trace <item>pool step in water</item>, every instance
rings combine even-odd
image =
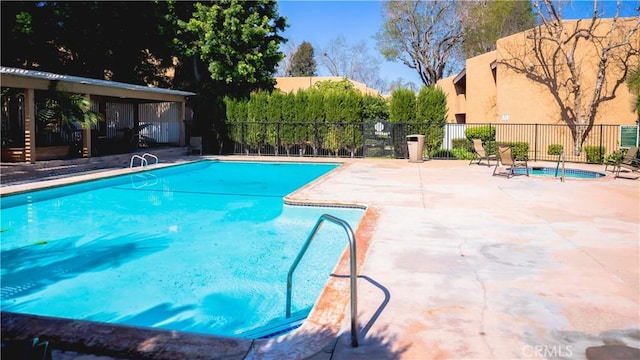
[[[592,179],[600,178],[601,177],[606,176],[606,174],[594,171],[577,169],[566,168],[564,174],[565,178]],[[554,177],[559,178],[562,174],[562,168],[557,168],[559,169],[548,167],[529,167],[529,174],[535,176]],[[523,175],[527,171],[523,168],[515,168],[514,172],[519,175]]]
[[[290,318],[286,319],[282,318],[272,320],[268,324],[245,332],[239,335],[244,338],[257,339],[266,339],[278,336],[294,330],[301,326],[304,322],[310,310],[300,311],[292,314]]]

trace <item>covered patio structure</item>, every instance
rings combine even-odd
[[[73,94],[83,94],[90,99],[92,110],[102,114],[102,120],[90,129],[78,129],[78,157],[90,157],[109,153],[122,152],[151,144],[159,144],[171,146],[184,146],[186,142],[185,123],[191,119],[191,111],[185,106],[189,96],[197,95],[191,92],[159,88],[95,79],[0,66],[0,84],[3,90],[2,119],[2,161],[24,162],[33,163],[39,160],[47,160],[70,155],[63,151],[56,154],[48,149],[36,144],[37,126],[36,92],[50,89],[52,82],[57,82],[56,89]],[[9,89],[14,90],[15,97],[11,99],[5,96]],[[14,104],[9,104],[8,100],[13,100]]]

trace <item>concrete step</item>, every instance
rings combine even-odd
[[[111,169],[126,168],[130,166],[130,162],[133,155],[143,156],[145,152],[157,156],[160,162],[169,159],[175,159],[186,155],[186,150],[181,147],[173,148],[168,148],[146,149],[130,153],[88,158],[60,160],[40,161],[34,164],[26,163],[2,163],[0,170],[0,186],[14,185],[20,183],[24,183],[39,180],[48,180],[77,174]]]

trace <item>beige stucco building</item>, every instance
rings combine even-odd
[[[551,62],[544,51],[537,57],[531,50],[534,46],[531,38],[537,28],[497,40],[496,50],[466,60],[464,69],[456,75],[440,80],[437,85],[447,94],[449,123],[536,124],[565,124],[562,111],[552,90],[542,82],[544,68],[541,64],[545,61]],[[616,90],[613,99],[602,104],[597,110],[594,124],[636,124],[638,114],[631,109],[634,98],[623,81]],[[585,40],[580,42],[575,54],[581,72],[580,77],[587,96],[591,96],[596,79],[596,67],[600,57]],[[612,63],[609,66],[608,77],[603,90],[610,92],[615,84],[615,78],[619,77],[621,69]],[[630,39],[630,47],[640,50],[640,35],[637,31]],[[630,27],[637,23],[637,18],[620,19],[619,28]],[[636,54],[629,57],[628,63],[632,69],[640,63],[640,57]],[[604,34],[611,19],[603,19],[597,30]],[[566,74],[562,74],[564,67],[555,76],[561,81],[566,79]],[[557,97],[563,98],[566,94],[559,90]],[[576,21],[569,23],[568,28],[573,27]],[[620,56],[611,52],[609,57]]]
[[[309,89],[315,84],[322,81],[341,81],[345,79],[352,83],[355,89],[359,90],[362,94],[380,96],[380,93],[376,90],[368,87],[366,84],[342,77],[276,77],[276,83],[275,88],[286,93],[295,92],[302,89]]]

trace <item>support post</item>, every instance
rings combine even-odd
[[[36,161],[36,143],[35,139],[36,131],[35,97],[35,91],[32,87],[28,89],[24,89],[25,99],[25,110],[24,117],[25,115],[24,140],[24,147],[25,161],[34,164]]]

